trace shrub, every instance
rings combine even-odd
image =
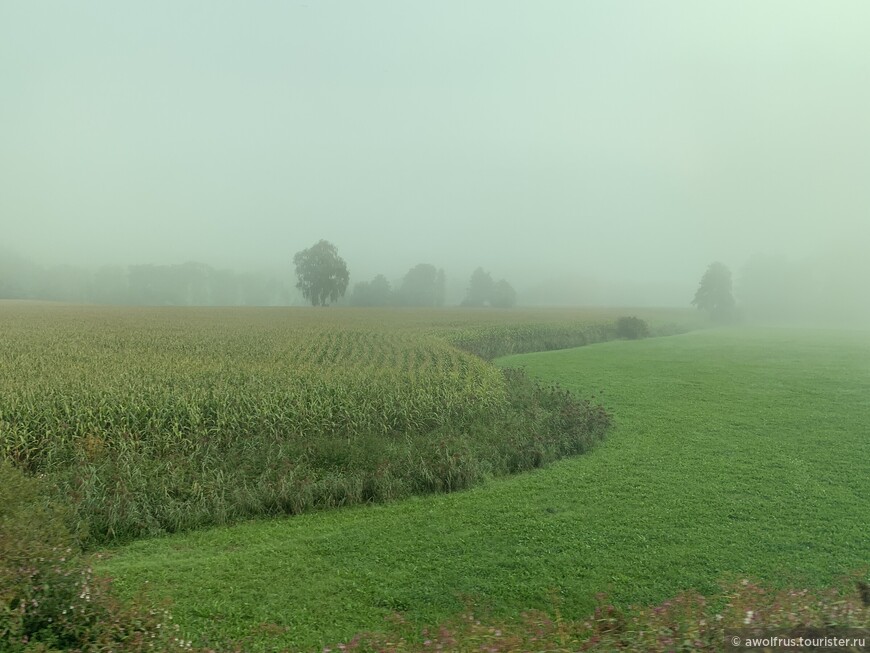
[[[150,650],[189,650],[170,623],[168,611],[147,607],[142,603],[123,604],[111,593],[109,580],[96,577],[78,547],[78,540],[68,529],[69,516],[65,510],[47,499],[41,481],[26,476],[7,462],[0,460],[0,651],[9,652],[96,651],[111,650],[122,653]]]
[[[647,337],[651,334],[648,324],[641,318],[624,316],[619,318],[616,322],[615,332],[618,338],[633,339],[639,339]]]

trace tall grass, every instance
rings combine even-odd
[[[181,639],[179,627],[171,622],[171,617],[166,610],[142,601],[122,602],[111,592],[108,580],[95,574],[88,559],[81,554],[77,536],[68,528],[70,517],[65,507],[47,496],[46,483],[25,475],[5,461],[0,461],[0,649],[6,653],[50,653],[64,651],[114,651],[118,653],[142,653],[146,651],[185,651],[190,649],[189,643]]]

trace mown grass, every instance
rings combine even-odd
[[[243,525],[139,542],[118,550],[101,567],[130,592],[147,584],[156,594],[173,598],[175,617],[200,640],[245,640],[246,650],[274,650],[282,646],[315,647],[346,640],[360,630],[389,630],[388,616],[398,611],[414,624],[436,624],[470,609],[510,620],[529,608],[553,611],[553,594],[565,619],[583,619],[594,610],[597,592],[607,592],[616,606],[656,603],[690,588],[716,597],[720,581],[755,576],[770,586],[821,587],[866,564],[870,543],[870,337],[865,333],[733,329],[640,341],[607,343],[574,350],[502,359],[500,365],[524,365],[533,375],[563,383],[582,395],[601,391],[618,424],[615,434],[590,454],[464,492]]]

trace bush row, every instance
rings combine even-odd
[[[667,325],[654,333],[644,319],[631,316],[623,316],[614,321],[571,323],[514,324],[486,325],[458,330],[447,334],[447,339],[457,347],[487,360],[507,355],[572,348],[619,338],[630,339],[644,338],[653,335],[670,335],[681,330],[674,325]]]

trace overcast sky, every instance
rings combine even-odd
[[[497,276],[537,279],[568,275],[694,286],[709,262],[719,259],[737,267],[756,251],[803,256],[840,247],[868,249],[870,233],[870,1],[536,1],[478,0],[151,2],[3,0],[0,4],[0,232],[3,244],[43,263],[178,263],[193,259],[220,266],[251,267],[287,265],[295,252],[324,237],[337,245],[356,281],[381,271],[394,279],[416,262],[431,262],[461,276],[480,264]]]

